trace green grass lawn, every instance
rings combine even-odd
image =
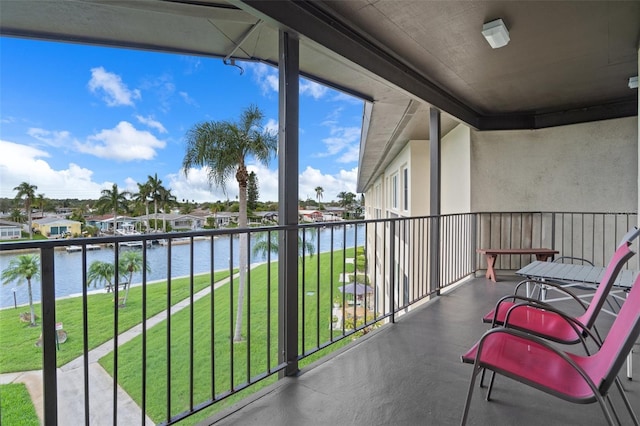
[[[19,312],[28,311],[28,306],[17,309],[5,309],[0,311],[0,373],[42,369],[42,348],[34,346],[41,333],[41,327],[30,327],[28,323],[24,323],[19,320]],[[59,299],[56,303],[56,321],[62,322],[68,337],[67,341],[59,346],[57,365],[61,366],[83,354],[83,310],[81,297]],[[88,346],[90,350],[111,339],[114,334],[114,293],[105,293],[88,295],[87,300]],[[142,322],[142,286],[133,286],[130,290],[126,307],[118,309],[118,332],[121,333]],[[166,282],[147,285],[147,296],[146,300],[147,318],[167,309],[167,286]],[[171,280],[171,305],[188,297],[190,293],[189,278]],[[210,285],[210,274],[205,274],[194,277],[194,290],[197,291]],[[214,282],[228,277],[228,271],[222,271],[214,274]],[[34,304],[36,315],[41,318],[41,304]]]
[[[232,305],[229,285],[223,286],[207,297],[171,317],[170,323],[166,320],[147,332],[146,380],[146,411],[154,422],[160,422],[189,409],[189,396],[193,387],[194,404],[212,400],[232,390],[244,386],[257,376],[277,366],[278,322],[278,292],[277,267],[273,263],[269,287],[267,265],[262,265],[252,269],[246,295],[243,324],[243,343],[231,343],[235,320],[238,280],[234,280]],[[331,340],[332,336],[331,325],[332,294],[337,295],[344,253],[333,252],[333,269],[330,252],[306,259],[305,285],[299,289],[300,354]],[[142,335],[118,348],[118,382],[138,404],[142,407]],[[190,424],[206,418],[216,411],[275,381],[275,375],[185,420]],[[301,367],[348,343],[351,339],[346,339],[303,360]],[[99,361],[113,375],[115,357],[111,354]],[[171,400],[170,412],[166,411],[168,395]],[[354,249],[347,250],[346,257],[353,257]],[[317,286],[318,275],[321,282]]]
[[[0,425],[39,426],[39,421],[35,409],[25,385],[21,384],[10,384],[0,385]]]

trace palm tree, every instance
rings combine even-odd
[[[157,173],[153,177],[148,174],[148,179],[146,183],[148,186],[151,199],[154,201],[154,228],[157,232],[158,226],[157,228],[158,219],[157,215],[158,211],[158,203],[162,189],[165,189],[162,185],[162,180],[158,178]]]
[[[111,208],[113,215],[113,228],[114,234],[117,227],[116,220],[118,212],[128,212],[128,201],[127,197],[131,194],[127,191],[119,192],[117,184],[114,183],[111,190],[106,189],[102,190],[100,199],[96,202],[96,206],[100,211],[104,212]]]
[[[93,284],[94,288],[97,283],[104,283],[108,293],[113,289],[113,278],[115,274],[115,269],[113,264],[107,262],[99,261],[93,261],[90,265],[87,274],[87,285]]]
[[[349,192],[341,191],[337,196],[337,197],[340,201],[340,206],[346,209],[351,207],[355,201],[356,197],[356,194]]]
[[[119,259],[119,270],[121,275],[125,277],[128,272],[127,280],[125,284],[125,295],[120,306],[125,307],[132,279],[133,273],[142,271],[143,267],[149,272],[150,272],[149,264],[143,265],[143,260],[142,253],[138,251],[125,251]]]
[[[157,200],[160,202],[160,206],[163,212],[163,232],[166,232],[166,213],[169,209],[177,204],[177,198],[172,194],[170,189],[165,188],[161,186],[159,190],[158,196]]]
[[[17,191],[16,200],[24,198],[25,212],[27,215],[28,221],[29,237],[31,240],[33,236],[32,223],[31,205],[35,197],[35,191],[37,190],[37,186],[30,184],[26,182],[23,182],[12,190]]]
[[[255,243],[253,244],[252,253],[254,256],[259,255],[266,257],[267,252],[275,253],[277,254],[279,250],[279,237],[278,232],[262,232],[257,235]],[[312,257],[315,253],[315,245],[306,238],[303,245],[301,233],[298,236],[298,243],[299,259],[302,259],[307,254]],[[310,235],[314,235],[316,230],[310,227],[307,232]]]
[[[40,211],[40,217],[43,217],[44,213],[44,208],[45,200],[43,192],[37,195],[37,198],[38,204]]]
[[[235,176],[239,189],[239,213],[238,224],[239,228],[247,228],[247,188],[248,174],[246,166],[247,157],[251,156],[266,166],[277,151],[277,136],[263,128],[264,115],[257,106],[251,105],[241,113],[240,122],[217,121],[203,122],[196,125],[187,132],[186,139],[187,144],[185,156],[183,162],[183,172],[187,175],[191,167],[198,166],[207,168],[209,183],[222,188],[226,192],[225,185],[229,179]],[[244,290],[248,260],[246,252],[247,242],[247,234],[240,234],[239,249],[240,256],[239,263],[239,276],[238,305],[235,330],[233,339],[237,342],[242,340],[242,309],[244,302]]]
[[[25,255],[20,255],[10,261],[8,267],[2,272],[1,277],[5,285],[13,281],[17,281],[19,286],[23,280],[26,280],[28,287],[28,293],[30,309],[30,326],[36,326],[33,302],[31,280],[40,276],[40,266],[39,257],[34,254],[23,254]]]
[[[323,193],[324,189],[320,186],[319,186],[315,188],[316,196],[316,197],[318,201],[318,205],[320,205],[320,200],[322,199],[323,195]]]
[[[16,208],[11,211],[9,218],[12,221],[18,223],[23,223],[25,218],[21,211]]]
[[[134,200],[144,204],[145,208],[146,219],[145,224],[147,232],[149,231],[149,202],[152,194],[151,185],[147,182],[143,184],[137,183],[138,189],[138,193],[134,194]]]

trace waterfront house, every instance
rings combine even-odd
[[[3,240],[17,239],[21,238],[21,232],[23,225],[19,223],[4,220],[0,220],[0,239]]]
[[[33,226],[34,230],[49,238],[60,238],[74,236],[80,236],[82,231],[82,222],[56,217],[46,217],[41,219],[33,220]]]
[[[97,227],[101,233],[108,233],[113,234],[114,218],[114,214],[106,214],[102,215],[98,215],[90,216],[86,218],[86,224],[92,226]],[[116,218],[116,229],[122,229],[123,224],[132,224],[136,225],[138,223],[138,219],[133,217],[117,215]]]

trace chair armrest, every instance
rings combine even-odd
[[[515,294],[504,296],[497,301],[494,309],[494,313],[492,321],[492,327],[496,326],[497,317],[500,311],[500,306],[504,303],[511,300],[514,304],[518,299],[525,302],[535,303],[542,307],[550,307],[552,306],[537,299],[524,296],[522,296]]]
[[[561,256],[553,260],[553,263],[565,263],[561,261],[568,259],[569,260],[570,260],[582,262],[582,264],[586,263],[594,267],[594,263],[587,259],[578,257],[570,256]]]

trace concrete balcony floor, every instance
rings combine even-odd
[[[284,379],[231,407],[202,423],[208,425],[372,425],[454,425],[460,422],[472,367],[461,363],[459,358],[488,328],[480,319],[502,295],[511,293],[518,277],[514,275],[506,273],[498,276],[498,284],[483,278],[474,278],[419,308],[351,344],[339,352],[301,371],[298,377]],[[581,405],[564,401],[499,375],[490,402],[484,401],[485,389],[475,388],[468,425],[601,425],[606,423],[598,404]],[[633,357],[635,366],[633,381],[626,379],[626,367],[619,373],[629,399],[637,414],[640,410],[640,347],[636,344]],[[631,424],[631,420],[615,388],[610,392],[623,424]],[[613,317],[603,314],[598,321],[600,331],[607,328]]]

